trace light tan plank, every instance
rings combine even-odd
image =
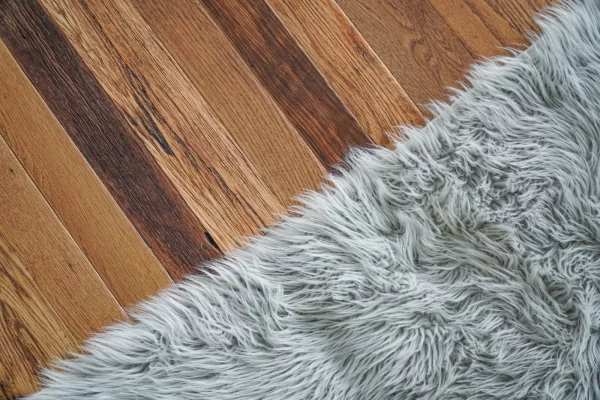
[[[323,167],[259,82],[228,40],[210,18],[204,9],[193,0],[176,0],[169,2],[157,0],[135,0],[134,4],[172,55],[204,97],[265,181],[283,204],[289,204],[291,198],[304,189],[314,189],[325,172]]]
[[[258,227],[273,220],[273,215],[284,212],[284,208],[251,165],[193,84],[171,57],[135,8],[130,3],[115,1],[82,3],[73,1],[42,0],[43,5],[73,45],[142,141],[201,221],[205,224],[219,246],[227,250],[237,246],[239,237],[256,233]]]
[[[4,237],[0,236],[0,307],[2,311],[0,315],[0,398],[4,395],[7,400],[33,393],[37,388],[37,374],[39,365],[48,366],[48,363],[60,357],[65,357],[71,351],[77,350],[76,342],[62,323],[16,255],[14,250]]]
[[[2,187],[0,194],[0,233],[11,246],[16,257],[21,260],[44,296],[76,340],[81,340],[102,327],[125,317],[124,312],[59,220],[9,148],[4,139],[0,137],[0,180]]]
[[[331,0],[311,2],[299,2],[291,0],[269,0],[271,5],[307,53],[357,118],[372,139],[379,144],[388,144],[387,132],[392,132],[396,126],[406,124],[418,124],[422,122],[422,115],[375,53],[335,2]]]
[[[0,41],[0,116],[1,134],[44,196],[122,306],[128,306],[152,295],[172,282],[166,272],[120,209],[21,70],[5,46]]]

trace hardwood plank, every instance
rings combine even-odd
[[[559,0],[503,0],[499,1],[489,0],[481,0],[498,15],[502,17],[511,27],[515,32],[521,36],[526,33],[532,31],[538,31],[538,27],[535,23],[533,18],[535,14],[548,6],[557,3]],[[521,37],[518,43],[526,43]],[[508,43],[505,45],[511,45],[514,43]]]
[[[370,140],[363,128],[341,100],[267,3],[263,0],[250,1],[234,0],[202,0],[202,3],[271,95],[277,102],[282,110],[324,164],[329,165],[340,161],[348,147],[354,145],[367,145]]]
[[[11,399],[30,394],[37,389],[37,374],[39,366],[48,366],[48,363],[60,357],[66,357],[69,352],[77,350],[77,344],[43,296],[41,292],[15,253],[14,249],[0,234],[0,361],[0,398]]]
[[[287,27],[350,109],[372,139],[379,144],[389,144],[389,138],[385,133],[393,132],[398,125],[421,123],[423,117],[398,83],[364,39],[356,30],[345,14],[333,0],[310,2],[299,2],[292,0],[270,0],[269,2]]]
[[[283,204],[289,204],[291,198],[304,189],[315,189],[325,170],[298,133],[285,117],[222,32],[213,22],[203,8],[194,0],[176,0],[169,2],[157,0],[135,0],[135,4],[142,15],[223,123],[249,160]]]
[[[21,260],[49,303],[76,340],[81,340],[102,327],[125,317],[124,312],[59,220],[9,148],[4,139],[0,137],[0,181],[4,187],[0,194],[0,233],[6,242],[10,243],[16,257]]]
[[[512,0],[493,1],[483,0],[428,0],[429,2],[470,49],[475,53],[481,56],[490,56],[507,53],[498,47],[520,47],[528,42],[522,34],[531,31],[537,31],[537,27],[533,21],[534,14],[554,2],[550,0],[538,0],[534,1]]]
[[[500,48],[524,41],[521,35],[500,15],[484,0],[428,0],[448,25],[474,53],[480,56],[492,56],[506,53]]]
[[[4,44],[0,42],[0,118],[1,134],[44,196],[119,302],[123,306],[129,306],[152,295],[172,282],[166,272],[123,213],[40,97],[10,54]]]
[[[434,99],[442,100],[447,98],[445,87],[453,85],[461,78],[475,57],[459,38],[445,23],[438,13],[426,1],[418,0],[337,0],[340,6],[398,81],[413,101],[424,111],[423,105]]]
[[[0,4],[0,34],[10,50],[79,149],[107,187],[110,192],[172,277],[179,278],[193,271],[198,264],[221,254],[206,237],[206,230],[177,192],[154,160],[147,152],[112,104],[99,84],[38,3],[33,0],[18,2],[2,0]]]
[[[144,20],[130,3],[118,1],[90,2],[42,0],[42,4],[83,59],[138,136],[194,212],[206,226],[219,246],[228,250],[239,246],[238,237],[255,234],[261,226],[272,222],[275,216],[286,210],[264,183],[197,90],[167,52]]]

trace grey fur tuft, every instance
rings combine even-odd
[[[61,372],[47,371],[46,386],[30,400],[328,399],[600,399],[600,1],[586,0],[569,2],[539,18],[544,31],[527,50],[475,66],[470,75],[471,87],[456,92],[450,105],[434,104],[436,117],[423,129],[407,128],[408,140],[397,143],[396,149],[354,150],[348,158],[349,168],[338,171],[321,194],[308,194],[300,217],[289,217],[265,236],[256,238],[247,248],[204,266],[207,273],[191,277],[141,306],[136,322],[117,325],[91,339],[85,347],[88,354],[60,363]]]

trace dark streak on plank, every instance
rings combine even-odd
[[[75,143],[173,278],[178,279],[191,272],[202,262],[218,256],[219,252],[203,234],[205,230],[152,158],[143,147],[107,97],[100,85],[36,0],[14,2],[9,0],[0,0],[0,34],[5,43]],[[159,132],[148,126],[147,132]],[[160,136],[153,138],[160,142]]]
[[[311,61],[270,7],[265,1],[219,0],[202,0],[212,17],[281,108],[290,121],[297,129],[315,153],[326,166],[341,161],[349,146],[370,144],[370,140],[362,127]]]
[[[125,77],[129,85],[135,89],[134,94],[134,100],[140,109],[143,115],[138,115],[137,119],[132,116],[125,112],[125,117],[136,129],[145,138],[147,133],[158,143],[161,148],[167,155],[171,156],[175,155],[154,119],[157,118],[168,127],[168,125],[165,120],[158,111],[150,98],[146,88],[151,91],[150,86],[144,76],[138,76],[122,58],[119,56],[114,58],[121,66],[125,72]],[[85,2],[81,3],[87,14],[93,22],[94,26],[101,35],[104,40],[115,53],[118,54],[113,44],[105,32],[101,24]],[[136,121],[141,120],[142,130]]]

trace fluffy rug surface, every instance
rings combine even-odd
[[[177,285],[143,305],[134,322],[117,325],[87,342],[85,355],[60,363],[60,371],[47,371],[46,386],[30,399],[144,400],[161,399],[600,399],[600,0],[571,1],[541,18],[543,32],[528,49],[474,67],[470,87],[456,92],[450,105],[435,105],[435,118],[422,129],[407,128],[408,140],[399,141],[395,149],[356,150],[349,156],[347,168],[337,172],[322,193],[308,195],[300,216],[290,217],[245,249],[203,266],[206,272]]]

